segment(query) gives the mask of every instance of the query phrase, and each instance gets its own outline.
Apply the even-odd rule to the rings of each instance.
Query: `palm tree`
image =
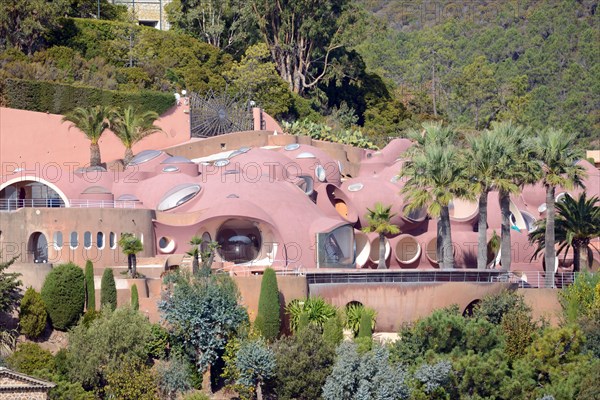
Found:
[[[468,167],[470,176],[474,183],[474,193],[479,194],[478,248],[477,269],[485,269],[487,265],[488,254],[487,237],[487,219],[488,197],[489,192],[493,190],[499,190],[505,193],[516,191],[517,187],[514,183],[504,172],[508,167],[509,161],[508,152],[512,151],[514,141],[505,136],[498,135],[492,131],[487,130],[479,135],[469,139],[470,147],[468,155],[469,162]]]
[[[132,146],[144,138],[156,132],[162,132],[162,129],[152,124],[160,117],[156,112],[152,111],[139,112],[131,106],[119,111],[113,114],[111,120],[111,128],[116,135],[122,142],[126,149],[123,162],[127,165],[133,157]]]
[[[399,175],[408,179],[402,191],[407,205],[407,213],[425,206],[432,217],[438,218],[438,234],[437,251],[440,268],[454,269],[454,257],[453,253],[449,209],[449,205],[453,198],[457,197],[468,198],[473,197],[473,192],[469,190],[471,185],[464,175],[465,171],[460,162],[459,151],[453,145],[447,144],[433,143],[416,153],[411,162],[407,163]]]
[[[572,246],[573,250],[573,266],[575,272],[589,269],[590,265],[589,255],[591,251],[589,244],[591,239],[600,236],[600,205],[596,205],[600,200],[595,196],[588,199],[585,192],[580,195],[578,201],[569,196],[565,196],[563,200],[556,203],[557,214],[555,221],[555,240],[558,241],[559,247],[557,251],[557,256],[564,251],[566,257],[566,253]],[[537,243],[538,248],[534,255],[535,258],[545,247],[545,243],[546,221],[542,220],[534,231],[530,233],[529,239],[531,243]]]
[[[555,193],[558,186],[568,189],[578,186],[584,187],[582,180],[585,176],[585,170],[575,163],[582,158],[583,153],[577,146],[577,135],[568,133],[553,129],[547,129],[540,132],[533,142],[532,152],[536,159],[543,164],[542,181],[546,189],[546,220],[544,246],[545,245],[544,257],[547,271],[552,271],[555,263]],[[554,287],[554,273],[546,273],[546,287]]]
[[[511,242],[510,195],[518,193],[525,184],[535,183],[539,178],[540,174],[539,163],[530,156],[527,142],[528,130],[522,127],[514,125],[511,121],[494,124],[491,134],[500,138],[504,143],[505,147],[500,168],[496,170],[496,177],[501,215],[501,258],[500,262],[504,270],[510,270],[512,255]]]
[[[203,239],[198,236],[193,236],[190,241],[189,244],[193,246],[186,254],[192,257],[192,271],[195,276],[199,270],[199,265],[200,251],[201,253],[200,247],[203,243]]]
[[[400,229],[395,225],[390,223],[391,218],[396,214],[391,214],[391,206],[386,207],[380,203],[376,203],[373,210],[367,208],[368,213],[366,214],[368,225],[362,229],[365,233],[374,232],[379,233],[379,254],[378,269],[386,269],[385,260],[385,234],[396,234],[400,233]]]
[[[422,151],[426,147],[430,145],[439,144],[443,145],[448,144],[454,144],[457,140],[457,135],[454,130],[438,121],[427,121],[422,123],[422,130],[417,130],[411,129],[408,133],[408,138],[412,140],[414,144],[409,150],[409,154],[415,154]]]
[[[132,278],[137,278],[137,263],[136,254],[143,250],[143,245],[140,239],[136,237],[131,233],[123,233],[119,239],[118,243],[123,253],[128,256],[128,272]]]
[[[86,108],[78,107],[63,117],[62,122],[70,122],[87,136],[90,141],[90,167],[96,167],[101,165],[101,156],[98,142],[103,132],[111,126],[109,120],[113,111],[109,107],[103,106],[95,106]]]

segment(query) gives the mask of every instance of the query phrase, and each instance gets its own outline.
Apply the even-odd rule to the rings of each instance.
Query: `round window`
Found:
[[[238,264],[250,262],[259,257],[262,239],[261,233],[257,227],[250,221],[240,220],[228,220],[221,226],[217,232],[217,241],[220,246],[218,250],[219,254],[224,260]]]

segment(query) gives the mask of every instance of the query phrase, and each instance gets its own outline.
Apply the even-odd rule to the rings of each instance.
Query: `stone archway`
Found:
[[[46,236],[42,232],[36,231],[30,235],[27,248],[28,256],[30,261],[36,263],[44,263],[48,262],[48,242]]]

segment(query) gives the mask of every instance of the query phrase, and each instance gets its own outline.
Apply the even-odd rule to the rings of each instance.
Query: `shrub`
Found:
[[[69,334],[68,361],[69,369],[69,377],[73,380],[79,382],[86,388],[92,388],[99,389],[106,380],[106,371],[114,370],[126,359],[133,362],[145,363],[148,359],[146,344],[152,339],[151,325],[145,316],[126,306],[113,311],[109,308],[102,310],[100,317],[92,321],[87,328],[81,324],[76,326]]]
[[[20,332],[29,338],[36,338],[40,336],[45,329],[47,321],[47,313],[45,305],[40,294],[31,287],[29,287],[22,298],[19,317]]]
[[[116,286],[114,278],[113,271],[111,268],[106,268],[103,273],[101,283],[101,308],[108,307],[112,310],[115,310],[117,303],[117,295]]]
[[[279,335],[280,331],[280,304],[279,293],[275,271],[271,268],[267,268],[264,272],[262,279],[258,308],[258,313],[255,322],[255,326],[257,330],[263,337],[269,341],[276,339]]]
[[[46,370],[51,371],[55,371],[55,365],[54,358],[50,352],[42,348],[38,344],[32,343],[21,343],[13,354],[7,358],[8,365],[14,369],[25,374],[34,375],[36,371]]]
[[[199,392],[194,392],[196,393],[187,394],[189,395],[184,396],[182,400],[210,400],[210,397],[207,395],[203,393]]]
[[[320,327],[330,318],[336,315],[337,311],[336,307],[328,303],[323,299],[319,297],[311,297],[305,300],[293,299],[286,307],[286,312],[290,318],[290,326],[292,330],[297,331],[298,329],[298,323],[302,314],[307,314],[309,322]]]
[[[376,311],[361,304],[353,303],[348,305],[345,309],[345,326],[353,332],[354,336],[358,335],[360,326],[360,322],[363,314],[368,315],[371,320],[371,329],[373,330],[375,326],[376,318]]]
[[[157,380],[160,391],[164,398],[171,399],[175,398],[180,393],[184,393],[192,389],[192,386],[190,378],[190,365],[182,357],[172,357],[169,361],[161,363],[157,365]]]
[[[126,359],[119,363],[109,366],[106,373],[107,386],[105,388],[106,397],[123,400],[158,400],[158,390],[154,373],[148,366],[136,359]]]
[[[323,326],[323,339],[328,343],[333,346],[339,345],[343,339],[343,325],[340,317],[341,316],[337,315],[327,320]]]
[[[77,107],[89,107],[97,105],[105,105],[117,108],[124,108],[130,104],[141,111],[154,111],[161,115],[175,104],[175,97],[170,93],[164,93],[145,90],[137,90],[132,92],[107,90],[97,88],[42,81],[34,81],[10,78],[6,79],[3,94],[6,101],[6,106],[12,108],[43,112],[48,112],[56,114],[65,114]]]
[[[474,318],[484,318],[494,324],[500,324],[505,313],[516,308],[521,308],[524,310],[528,310],[529,308],[524,302],[523,296],[518,294],[514,291],[508,290],[503,290],[502,292],[484,297],[480,303],[475,308],[473,314]]]
[[[131,287],[131,308],[137,311],[139,310],[139,298],[137,286],[138,285],[134,284]]]
[[[86,298],[86,302],[87,310],[91,311],[95,310],[95,292],[94,277],[93,264],[91,260],[87,260],[85,268],[85,278]]]
[[[237,353],[236,364],[239,371],[239,375],[237,383],[249,387],[255,387],[258,399],[262,399],[262,387],[265,381],[271,378],[275,372],[276,366],[275,355],[273,351],[269,348],[264,339],[250,339],[242,342]]]
[[[84,279],[83,271],[76,265],[72,263],[60,265],[53,269],[47,276],[41,291],[41,295],[47,309],[53,327],[60,330],[65,330],[72,326],[76,323],[83,312],[85,302]]]
[[[361,316],[359,329],[358,336],[360,338],[371,338],[372,334],[371,318],[368,314],[363,312]]]
[[[157,359],[161,359],[166,357],[169,346],[169,332],[159,324],[151,324],[151,339],[146,343],[146,347],[148,354],[152,357]]]

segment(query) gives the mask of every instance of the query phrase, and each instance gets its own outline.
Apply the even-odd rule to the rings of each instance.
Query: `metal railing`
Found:
[[[38,199],[0,199],[0,211],[15,211],[24,208],[65,208],[66,206],[62,199],[56,198],[40,198]],[[69,199],[69,208],[143,208],[140,202],[136,201],[123,201],[103,200],[71,199]]]
[[[339,272],[327,273],[314,271],[306,272],[308,284],[356,283],[436,283],[459,282],[468,282],[491,283],[500,281],[498,278],[503,272],[490,270],[482,271],[390,271],[379,271],[375,270],[367,272]]]

